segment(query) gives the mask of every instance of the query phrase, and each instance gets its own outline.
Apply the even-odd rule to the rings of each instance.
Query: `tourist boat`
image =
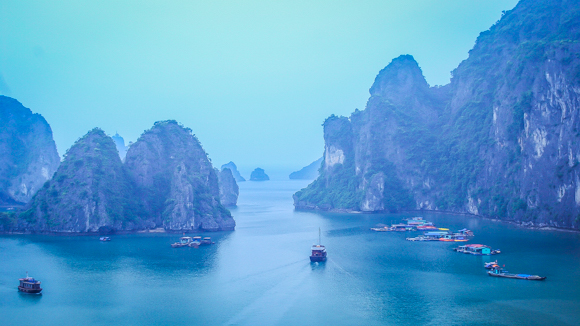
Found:
[[[489,276],[508,278],[516,279],[533,280],[544,280],[547,278],[536,275],[522,274],[518,274],[508,273],[508,271],[503,270],[498,266],[497,268],[493,268],[492,270],[487,272]]]
[[[453,249],[454,251],[467,254],[480,255],[492,255],[501,253],[500,249],[492,250],[491,247],[479,244],[470,244],[468,245],[464,245]]]
[[[200,245],[210,245],[215,243],[213,241],[212,243],[211,237],[205,237],[200,241]]]
[[[111,241],[111,238],[109,237],[100,237],[99,240],[104,242],[107,241]]]
[[[327,257],[327,253],[325,247],[325,246],[320,244],[320,236],[321,238],[320,231],[320,227],[319,229],[319,244],[317,245],[313,245],[311,248],[312,252],[310,257],[310,261],[313,262],[322,262],[326,261]]]
[[[185,247],[183,246],[187,246],[194,240],[190,237],[181,237],[179,242],[178,242],[171,244],[171,247],[176,248]]]
[[[18,290],[25,293],[36,294],[40,294],[42,290],[40,286],[41,282],[33,278],[28,276],[28,272],[25,274],[27,274],[25,278],[23,278],[19,279],[20,283],[18,287]]]
[[[418,225],[416,226],[417,230],[437,230],[438,228],[434,226],[431,222],[427,222],[427,223],[420,225]]]

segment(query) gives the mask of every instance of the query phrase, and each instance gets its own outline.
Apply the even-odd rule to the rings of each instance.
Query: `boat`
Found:
[[[470,230],[464,228],[464,229],[459,230],[454,234],[459,235],[471,237],[474,236],[474,233]]]
[[[28,276],[28,271],[25,278],[23,278],[19,279],[20,283],[17,289],[21,292],[33,294],[40,294],[42,290],[40,286],[41,282],[33,278]]]
[[[385,232],[394,231],[394,228],[386,226],[383,227],[371,228],[372,231],[379,232]]]
[[[99,240],[104,242],[107,241],[111,241],[111,238],[109,237],[100,237]]]
[[[446,234],[448,235],[444,235],[439,238],[439,241],[450,242],[465,242],[469,240],[467,238],[463,236],[459,236],[452,234]]]
[[[497,268],[493,268],[492,270],[487,272],[489,276],[508,278],[516,279],[531,280],[544,280],[547,278],[536,275],[522,274],[516,274],[510,273],[507,271],[503,270],[498,266]]]
[[[200,245],[210,245],[215,243],[213,241],[212,243],[211,237],[205,237],[200,241]]]
[[[411,237],[405,239],[408,241],[439,241],[439,238],[431,236],[419,236],[417,237]]]
[[[179,242],[178,242],[171,244],[171,247],[174,248],[178,248],[186,246],[187,246],[194,240],[190,237],[181,237]]]
[[[320,227],[319,229],[319,241],[318,245],[313,245],[311,248],[312,252],[310,257],[310,261],[313,262],[322,262],[326,261],[327,257],[327,253],[325,247],[325,246],[320,244],[320,236],[321,238],[320,231]]]
[[[484,268],[488,269],[499,268],[499,266],[497,262],[497,259],[496,261],[490,262],[485,262],[484,264]]]
[[[467,254],[480,255],[493,255],[501,253],[500,249],[493,250],[488,246],[480,244],[471,244],[467,245],[463,245],[453,249],[454,251]]]

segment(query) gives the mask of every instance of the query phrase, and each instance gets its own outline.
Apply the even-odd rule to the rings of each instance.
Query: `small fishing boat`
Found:
[[[20,283],[17,289],[21,292],[33,294],[40,294],[42,290],[40,286],[41,282],[33,278],[28,276],[28,271],[25,278],[23,278],[19,279]]]
[[[516,274],[510,273],[507,271],[503,270],[498,266],[497,268],[493,268],[492,270],[487,272],[489,276],[508,278],[516,279],[531,280],[544,280],[547,278],[536,275],[522,274]]]
[[[100,237],[99,240],[104,242],[107,241],[111,241],[111,238],[109,237]]]
[[[464,229],[459,230],[454,234],[459,235],[471,237],[474,236],[474,233],[470,230],[464,228]]]
[[[497,259],[496,261],[490,262],[485,262],[484,264],[484,268],[488,269],[499,268],[499,266],[497,262]]]
[[[394,231],[394,228],[386,226],[383,227],[371,228],[372,231],[379,232],[387,232]]]
[[[194,240],[190,237],[181,237],[179,242],[178,242],[171,244],[171,247],[174,248],[178,248],[187,246]]]
[[[211,237],[205,237],[201,240],[200,245],[210,245],[215,243],[213,241],[212,243]]]
[[[320,242],[321,232],[319,227],[319,244],[317,245],[313,245],[311,248],[312,252],[310,257],[310,261],[313,262],[322,262],[326,261],[327,257],[327,253],[324,245],[321,245]]]

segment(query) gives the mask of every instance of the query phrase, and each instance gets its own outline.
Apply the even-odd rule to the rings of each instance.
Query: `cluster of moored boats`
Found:
[[[201,236],[195,236],[193,237],[181,237],[179,242],[178,242],[171,244],[171,247],[174,248],[188,247],[199,248],[199,246],[203,246],[208,245],[215,244],[215,242],[212,242],[211,237],[206,237],[202,238]]]
[[[405,220],[407,223],[393,224],[390,226],[384,226],[370,229],[377,232],[396,232],[417,231],[428,230],[422,235],[414,237],[407,237],[406,241],[432,241],[455,242],[466,242],[475,236],[473,232],[467,229],[463,229],[453,232],[446,228],[437,228],[433,223],[423,219],[422,217],[415,217]],[[490,269],[487,274],[494,277],[499,277],[530,280],[543,280],[547,278],[536,275],[520,274],[514,274],[502,269],[496,262],[486,262],[484,268]],[[453,249],[455,252],[474,255],[494,255],[502,253],[499,249],[493,249],[489,246],[481,244],[465,244]]]

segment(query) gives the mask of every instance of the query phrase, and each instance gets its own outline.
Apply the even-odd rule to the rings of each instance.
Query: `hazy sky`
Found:
[[[479,33],[487,29],[501,17],[502,10],[511,10],[518,1],[512,0],[483,0],[275,1],[143,1],[46,1],[2,0],[0,4],[0,94],[14,97],[35,112],[42,114],[50,122],[60,155],[91,128],[100,127],[112,136],[117,130],[127,141],[134,141],[157,120],[174,119],[193,130],[216,166],[233,160],[247,177],[253,167],[298,169],[321,157],[323,152],[322,123],[330,114],[349,115],[356,108],[363,109],[369,96],[368,91],[378,71],[400,54],[412,54],[418,62],[429,84],[440,85],[449,83],[450,71],[466,58]]]

